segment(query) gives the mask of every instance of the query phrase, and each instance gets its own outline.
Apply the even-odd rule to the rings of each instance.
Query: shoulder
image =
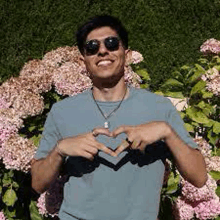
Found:
[[[83,105],[88,104],[89,96],[90,95],[88,90],[85,91],[79,94],[72,96],[66,98],[62,100],[57,102],[58,103],[53,104],[51,111],[56,112],[62,110],[74,109],[78,109],[80,105],[83,109]]]
[[[161,95],[156,94],[150,91],[151,90],[143,89],[136,89],[135,87],[134,92],[135,96],[134,94],[135,100],[136,98],[139,102],[141,101],[147,104],[148,105],[161,105],[169,107],[171,107],[173,106],[171,102],[168,98]]]

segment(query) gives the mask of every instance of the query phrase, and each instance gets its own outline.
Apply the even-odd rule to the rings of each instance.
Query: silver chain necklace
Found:
[[[125,97],[127,92],[127,86],[126,89],[122,99],[117,107],[106,116],[105,115],[103,112],[95,99],[94,94],[93,96],[93,92],[92,91],[92,96],[94,101],[103,117],[104,117],[105,121],[104,124],[104,128],[109,128],[110,126],[110,122],[108,120],[112,115],[112,114],[118,110],[124,100]]]

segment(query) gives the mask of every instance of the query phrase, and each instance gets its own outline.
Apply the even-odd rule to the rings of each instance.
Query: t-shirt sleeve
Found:
[[[167,120],[170,125],[179,136],[185,143],[193,148],[198,148],[197,144],[195,143],[190,135],[186,129],[185,129],[183,120],[182,119],[180,116],[179,112],[176,109],[172,104],[170,100],[169,101],[170,106],[169,109],[167,116]]]
[[[57,141],[61,139],[61,135],[55,121],[55,116],[54,109],[52,106],[51,110],[48,115],[44,126],[44,131],[43,131],[41,140],[39,146],[35,155],[34,158],[37,159],[45,158],[48,154],[54,147],[56,145]]]

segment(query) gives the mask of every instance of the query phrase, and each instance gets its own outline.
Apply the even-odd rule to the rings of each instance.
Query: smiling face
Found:
[[[123,46],[121,41],[120,41],[118,49],[114,51],[110,51],[105,47],[104,40],[105,39],[109,37],[118,37],[117,32],[109,27],[103,27],[95,29],[89,33],[86,40],[87,42],[91,40],[97,40],[101,43],[99,49],[97,53],[93,55],[86,55],[86,52],[85,54],[82,59],[83,59],[86,66],[87,70],[90,74],[91,80],[92,78],[93,83],[101,82],[106,83],[112,83],[116,81],[118,81],[123,77],[124,73],[124,68],[126,57],[129,51],[130,50],[125,50]]]

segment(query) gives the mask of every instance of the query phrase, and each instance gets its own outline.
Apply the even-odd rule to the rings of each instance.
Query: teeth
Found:
[[[102,60],[104,61],[100,61],[98,64],[98,66],[103,65],[107,65],[113,63],[109,60]]]

